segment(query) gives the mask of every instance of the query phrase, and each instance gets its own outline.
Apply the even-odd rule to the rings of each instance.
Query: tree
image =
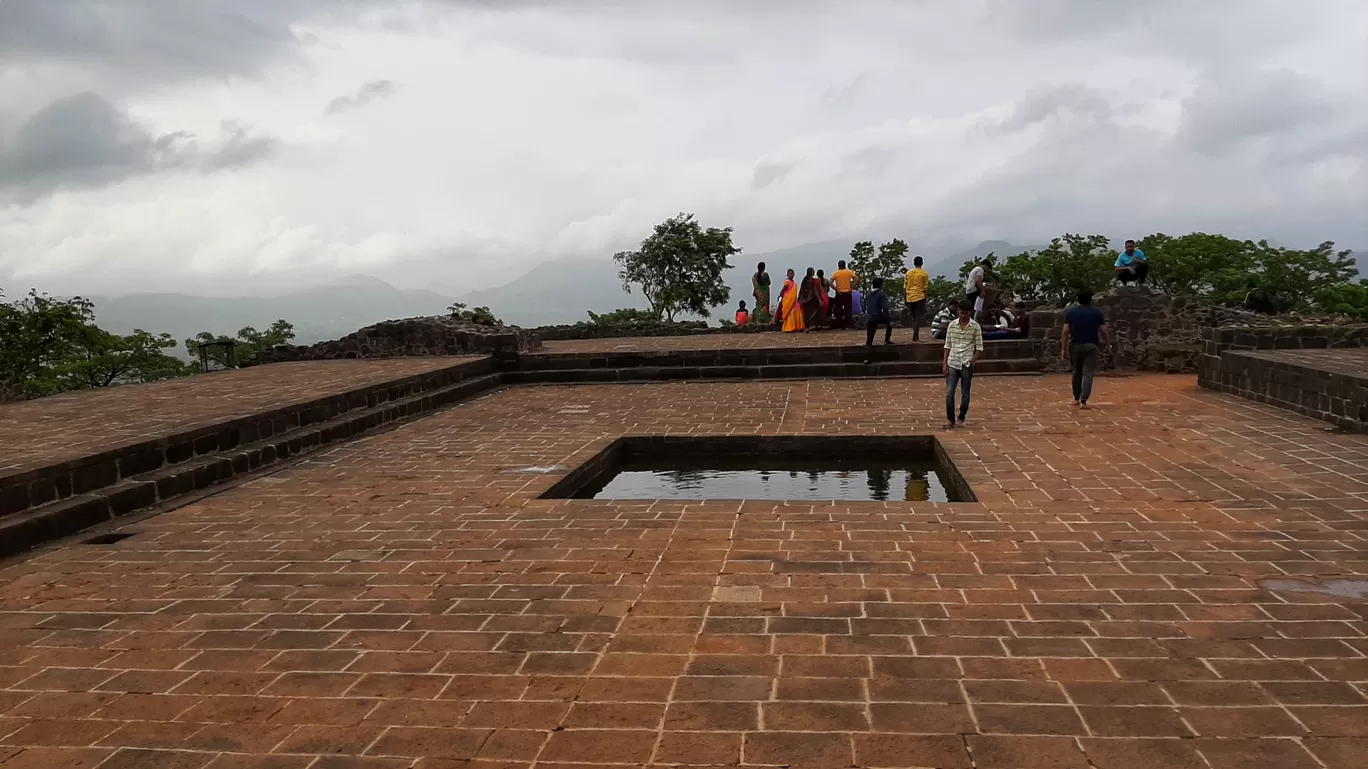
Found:
[[[862,277],[869,273],[876,258],[876,251],[872,241],[861,241],[854,244],[849,254],[848,267]]]
[[[453,318],[473,324],[496,327],[503,327],[503,322],[495,316],[488,306],[479,306],[473,309],[467,309],[467,304],[460,302],[455,302],[447,308]]]
[[[655,316],[672,322],[677,314],[686,312],[706,318],[714,307],[726,304],[731,294],[723,279],[723,271],[732,267],[728,259],[742,251],[732,244],[732,228],[702,228],[692,214],[681,214],[655,226],[651,235],[643,240],[638,250],[619,252],[612,257],[621,267],[619,274],[624,290],[630,294],[634,284],[638,286]]]
[[[192,366],[162,351],[178,346],[171,334],[154,334],[138,329],[126,336],[112,334],[90,324],[86,330],[85,340],[77,357],[66,364],[59,373],[66,386],[62,389],[85,389],[154,381],[187,375],[195,370]]]
[[[1299,250],[1272,246],[1266,241],[1239,241],[1220,235],[1193,233],[1178,237],[1155,233],[1137,242],[1151,264],[1151,282],[1171,294],[1192,297],[1218,305],[1241,306],[1250,292],[1259,292],[1268,297],[1279,310],[1314,309],[1321,303],[1321,297],[1334,306],[1356,289],[1357,268],[1350,251],[1336,251],[1333,242],[1326,242],[1313,249]]]
[[[23,299],[10,303],[0,302],[0,351],[0,379],[14,395],[32,398],[62,391],[61,371],[79,355],[88,325],[93,325],[93,305],[87,300],[77,297],[65,300],[58,300],[32,289]]]
[[[936,312],[948,305],[950,301],[963,299],[965,293],[963,287],[963,280],[951,280],[941,276],[936,276],[929,283],[927,290],[927,299],[928,307],[931,311]]]
[[[589,324],[610,326],[649,323],[659,320],[658,316],[651,311],[632,308],[622,308],[604,313],[596,313],[592,311],[587,311],[590,318]]]
[[[227,337],[206,332],[201,332],[194,337],[185,340],[184,344],[187,351],[193,358],[199,358],[199,345],[227,339],[236,342],[235,358],[238,364],[251,360],[260,352],[287,344],[295,338],[294,325],[280,318],[264,331],[259,331],[250,325],[238,331],[235,337]],[[227,365],[220,353],[210,351],[211,358],[221,365]]]
[[[880,245],[876,251],[871,241],[862,241],[855,244],[850,253],[849,267],[860,277],[862,286],[869,287],[875,277],[891,280],[904,278],[906,270],[905,256],[909,249],[908,244],[900,239],[894,239]]]
[[[156,335],[140,330],[126,336],[110,333],[95,325],[93,304],[81,298],[58,300],[34,290],[23,299],[13,303],[0,302],[0,338],[6,342],[0,348],[0,388],[10,397],[38,397],[60,392],[166,379],[188,373],[185,364],[162,351],[176,346],[169,334]]]

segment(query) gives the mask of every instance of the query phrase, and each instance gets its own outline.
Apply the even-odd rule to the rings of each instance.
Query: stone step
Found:
[[[0,518],[67,498],[95,492],[132,477],[207,456],[213,456],[302,427],[320,424],[354,411],[372,409],[495,371],[492,359],[457,362],[448,367],[371,385],[317,399],[237,417],[226,417],[221,421],[158,437],[0,477]]]
[[[519,355],[517,369],[524,372],[577,369],[609,369],[723,366],[757,367],[761,366],[848,363],[861,363],[867,354],[864,345],[844,346],[784,348],[687,350],[652,352],[627,351],[619,352],[549,353],[530,353]],[[938,362],[942,355],[943,345],[923,342],[876,347],[876,357],[881,360],[897,360],[906,362],[927,361]],[[998,340],[985,343],[984,359],[1019,359],[1035,357],[1034,346],[1030,340]]]
[[[502,375],[496,373],[461,379],[448,385],[363,409],[354,409],[327,420],[303,426],[216,453],[200,456],[122,479],[100,488],[0,518],[0,556],[10,555],[54,539],[70,536],[87,528],[214,485],[338,441],[350,439],[387,425],[437,409],[501,386]]]
[[[740,380],[809,378],[813,379],[887,377],[941,377],[941,363],[939,359],[932,361],[881,361],[876,358],[875,363],[810,363],[787,365],[741,366],[639,366],[627,368],[583,368],[510,372],[505,374],[505,381],[510,384],[565,384],[643,381]],[[1038,374],[1044,369],[1037,358],[981,359],[975,372],[983,375]]]

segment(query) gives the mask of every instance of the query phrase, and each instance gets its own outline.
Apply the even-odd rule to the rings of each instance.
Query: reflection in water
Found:
[[[612,478],[602,488],[582,490],[582,496],[598,499],[729,499],[872,501],[950,501],[946,485],[931,464],[911,463],[901,467],[889,466],[864,469],[864,484],[857,481],[859,469],[843,468],[821,469],[806,468],[666,469],[625,469]]]

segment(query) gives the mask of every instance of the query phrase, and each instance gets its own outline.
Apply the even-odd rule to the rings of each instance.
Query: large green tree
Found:
[[[177,343],[169,333],[155,334],[138,329],[128,335],[113,334],[89,325],[86,332],[86,338],[77,356],[67,365],[64,375],[70,386],[65,389],[83,389],[105,387],[121,384],[148,382],[186,375],[195,372],[196,368],[165,352],[176,347]]]
[[[692,214],[682,213],[654,227],[652,234],[643,240],[638,250],[619,252],[613,257],[620,267],[619,277],[626,292],[631,293],[634,285],[640,290],[656,317],[671,321],[682,312],[709,318],[712,309],[729,301],[730,292],[723,279],[723,272],[731,267],[728,259],[742,251],[732,244],[732,228],[703,228]]]
[[[906,255],[909,249],[908,244],[900,239],[894,239],[879,245],[876,251],[871,241],[862,241],[855,244],[850,253],[849,266],[860,278],[862,287],[869,287],[875,277],[880,277],[886,280],[901,279],[906,271]]]
[[[187,351],[193,358],[199,359],[199,345],[227,339],[236,342],[235,357],[238,364],[250,361],[259,353],[290,342],[295,338],[294,326],[283,318],[272,323],[267,329],[258,331],[255,327],[249,326],[240,329],[234,337],[227,337],[206,332],[201,332],[194,337],[185,340],[184,344]],[[221,365],[227,364],[219,352],[210,351],[211,358]]]
[[[64,391],[152,381],[184,375],[190,371],[181,360],[162,352],[176,345],[169,335],[136,330],[131,335],[117,335],[104,330],[95,325],[93,304],[82,298],[56,299],[35,290],[15,302],[0,302],[0,385],[0,397],[38,397]]]

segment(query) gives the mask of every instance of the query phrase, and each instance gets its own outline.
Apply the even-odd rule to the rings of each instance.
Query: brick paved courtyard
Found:
[[[0,563],[0,768],[495,769],[624,765],[1142,769],[1360,769],[1368,765],[1368,602],[1311,583],[1368,573],[1368,440],[1293,414],[1198,389],[1189,376],[1101,378],[1092,412],[1071,411],[1065,377],[979,379],[970,429],[939,435],[981,501],[973,504],[635,503],[536,499],[555,480],[622,434],[932,433],[940,421],[941,383],[930,380],[854,380],[515,388],[479,398],[394,430],[324,450],[277,472],[129,526],[140,535],[111,546],[60,545]],[[1264,590],[1260,578],[1306,578],[1308,590]]]

